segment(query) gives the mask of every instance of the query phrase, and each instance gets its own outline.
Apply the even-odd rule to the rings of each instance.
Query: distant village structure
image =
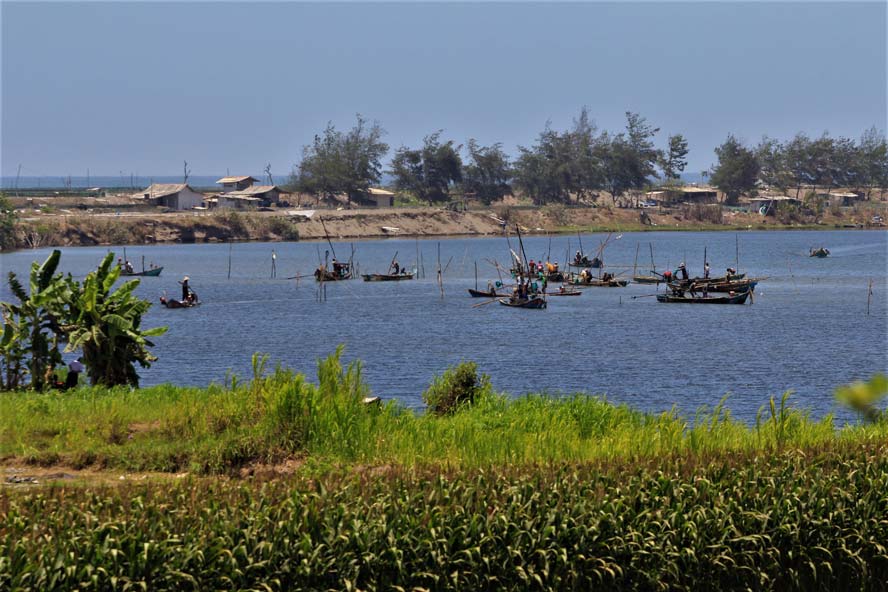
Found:
[[[280,196],[283,192],[277,185],[252,185],[259,180],[249,176],[230,176],[219,179],[217,183],[222,185],[222,192],[206,198],[207,207],[232,208],[267,207],[280,203]]]
[[[367,194],[368,200],[376,207],[392,207],[395,195],[393,192],[378,188],[369,188]]]
[[[203,194],[195,191],[187,184],[152,184],[142,192],[132,195],[133,198],[143,200],[149,204],[174,210],[186,210],[201,206],[205,198]]]

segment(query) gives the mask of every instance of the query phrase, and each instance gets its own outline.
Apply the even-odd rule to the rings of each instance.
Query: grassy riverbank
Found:
[[[83,388],[65,393],[33,394],[5,394],[0,399],[0,458],[7,462],[80,468],[92,466],[123,471],[186,471],[198,474],[234,473],[253,466],[272,466],[296,459],[311,469],[358,465],[435,466],[457,468],[561,462],[606,461],[661,458],[665,456],[704,456],[729,452],[764,453],[771,450],[851,443],[885,442],[888,437],[888,423],[836,429],[829,417],[815,421],[789,404],[787,395],[762,409],[754,426],[734,420],[722,405],[689,419],[673,413],[645,414],[586,394],[560,399],[535,394],[516,399],[490,393],[482,394],[474,405],[448,417],[414,413],[393,403],[369,407],[361,402],[368,393],[356,364],[344,369],[335,355],[319,363],[317,385],[283,368],[264,374],[258,359],[253,380],[203,389],[162,386],[130,391]]]
[[[583,589],[638,590],[675,589],[883,590],[888,578],[888,422],[837,429],[829,418],[814,420],[789,405],[787,396],[770,401],[752,426],[737,422],[722,405],[688,420],[673,413],[649,415],[584,394],[556,400],[539,394],[509,400],[478,381],[475,402],[449,414],[415,413],[392,404],[366,405],[367,390],[357,364],[344,368],[336,355],[318,363],[317,383],[280,368],[265,373],[261,357],[254,360],[254,378],[201,389],[168,386],[116,391],[85,387],[65,393],[5,393],[0,396],[0,460],[21,475],[46,466],[41,483],[0,486],[0,590],[125,589],[325,589],[546,590]],[[68,481],[80,468],[105,478]],[[438,379],[439,395],[456,382]],[[166,471],[143,478],[138,472]]]

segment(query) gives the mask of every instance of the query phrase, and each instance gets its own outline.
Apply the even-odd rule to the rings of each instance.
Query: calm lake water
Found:
[[[509,252],[505,238],[413,239],[334,243],[337,257],[347,260],[353,247],[360,273],[385,272],[396,251],[400,263],[425,269],[426,278],[399,283],[366,283],[360,280],[326,284],[326,301],[318,302],[318,287],[311,277],[297,281],[282,278],[311,273],[329,245],[315,242],[184,245],[127,246],[126,255],[139,269],[142,259],[165,267],[160,278],[144,278],[136,293],[155,302],[165,289],[173,298],[181,294],[177,281],[187,274],[204,304],[188,311],[152,307],[143,325],[169,325],[169,333],[156,339],[157,363],[141,373],[143,386],[167,382],[200,386],[223,381],[229,371],[248,378],[254,351],[314,377],[316,361],[344,343],[346,360],[363,360],[366,379],[376,394],[414,408],[423,407],[421,395],[433,376],[461,360],[475,360],[497,388],[515,395],[530,392],[606,394],[610,400],[653,412],[676,408],[688,415],[730,393],[727,404],[734,415],[750,421],[769,397],[793,389],[793,402],[819,417],[833,410],[842,419],[854,418],[834,405],[832,390],[839,385],[888,370],[888,302],[886,298],[888,233],[881,231],[774,232],[728,233],[626,233],[609,244],[604,257],[611,270],[631,275],[636,245],[640,245],[639,271],[649,268],[651,242],[658,271],[686,260],[692,275],[701,273],[705,247],[715,273],[734,265],[739,242],[739,269],[753,276],[769,276],[759,286],[752,306],[689,306],[660,304],[650,296],[656,287],[632,284],[624,289],[591,288],[575,298],[551,298],[547,311],[515,310],[468,297],[477,260],[480,288],[498,275],[488,259],[508,266]],[[551,257],[563,264],[567,253],[578,249],[577,236],[525,238],[528,258]],[[97,265],[109,247],[63,249],[62,268],[80,279]],[[45,259],[50,249],[0,254],[4,278],[0,299],[11,299],[5,276],[9,270],[25,275],[32,261]],[[434,274],[439,245],[444,274],[444,299],[440,294]],[[826,260],[807,257],[809,247],[824,245],[833,253]],[[585,252],[593,251],[605,235],[582,235]],[[870,316],[866,316],[868,281],[874,280]],[[270,279],[272,250],[276,252],[277,279]]]

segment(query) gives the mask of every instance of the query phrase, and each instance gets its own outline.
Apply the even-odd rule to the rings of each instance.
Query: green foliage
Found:
[[[511,168],[508,157],[502,149],[502,145],[498,143],[487,147],[478,145],[474,139],[470,139],[467,144],[468,160],[463,172],[463,189],[466,194],[473,193],[476,198],[487,204],[500,199],[511,193],[510,183],[512,176]]]
[[[884,590],[888,575],[888,520],[888,454],[883,444],[748,456],[742,455],[706,459],[664,458],[651,463],[553,464],[528,467],[496,466],[465,472],[379,470],[379,474],[356,473],[276,480],[182,480],[91,489],[65,486],[16,491],[7,486],[0,494],[4,517],[0,533],[0,588],[7,590],[140,589],[159,590],[628,590],[786,590]]]
[[[9,250],[15,248],[16,244],[15,231],[15,214],[11,203],[6,194],[0,191],[0,251]]]
[[[429,387],[423,394],[423,399],[431,413],[438,415],[444,415],[453,413],[464,407],[473,405],[476,401],[492,393],[489,376],[485,374],[478,375],[476,362],[463,362],[455,366],[449,367],[442,375],[434,377]]]
[[[120,275],[120,268],[114,264],[114,253],[109,252],[100,264],[97,270],[88,274],[80,286],[73,282],[64,328],[68,342],[67,351],[82,350],[84,363],[92,384],[105,386],[126,385],[138,386],[139,378],[133,363],[146,368],[157,358],[147,349],[154,344],[146,338],[166,333],[166,326],[145,330],[141,329],[141,319],[152,303],[132,295],[139,283],[138,279],[127,281],[115,290],[111,290]]]
[[[59,345],[65,340],[60,324],[71,296],[71,281],[56,273],[61,254],[60,250],[54,250],[42,264],[32,263],[27,292],[13,272],[9,273],[8,280],[11,291],[19,303],[0,302],[0,310],[3,320],[3,334],[0,340],[0,362],[2,369],[0,388],[10,390],[24,387],[29,376],[28,387],[37,391],[52,386],[52,371],[62,360]]]
[[[442,129],[424,138],[424,146],[420,149],[414,150],[403,147],[398,149],[391,163],[391,172],[395,178],[395,185],[398,190],[413,193],[421,199],[430,203],[447,201],[450,197],[450,191],[452,186],[462,181],[462,162],[459,152],[460,147],[451,140],[442,143],[440,139]]]
[[[660,165],[666,179],[676,180],[680,178],[681,172],[683,172],[687,165],[687,155],[689,152],[687,140],[680,134],[675,134],[668,137],[668,149],[662,156]]]
[[[861,414],[867,421],[876,422],[885,418],[886,412],[878,407],[879,402],[888,395],[888,375],[878,374],[867,382],[859,381],[837,388],[834,393],[836,400]]]
[[[370,124],[358,113],[355,126],[346,133],[336,130],[332,123],[328,123],[323,135],[316,135],[312,145],[304,147],[302,160],[299,164],[291,184],[302,192],[330,197],[340,193],[345,193],[350,201],[366,193],[371,184],[379,183],[382,168],[381,160],[388,151],[388,145],[381,141],[385,132],[377,122]]]
[[[711,173],[711,183],[726,195],[726,203],[733,205],[737,203],[741,194],[754,191],[759,171],[759,166],[753,151],[745,147],[733,135],[729,135],[726,141],[715,149],[718,160]]]

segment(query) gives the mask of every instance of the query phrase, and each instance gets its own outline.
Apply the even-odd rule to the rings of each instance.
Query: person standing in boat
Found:
[[[189,276],[184,276],[182,281],[178,282],[182,285],[182,297],[181,299],[183,303],[188,301],[190,298],[191,289],[189,285]]]
[[[707,262],[704,265],[704,279],[708,280],[710,277],[710,266]]]
[[[680,272],[682,281],[685,281],[689,279],[689,277],[688,272],[684,263],[683,261],[678,267],[677,274]]]
[[[392,264],[392,268],[393,272],[394,275],[398,275],[400,271],[400,266],[399,264],[395,259]]]

